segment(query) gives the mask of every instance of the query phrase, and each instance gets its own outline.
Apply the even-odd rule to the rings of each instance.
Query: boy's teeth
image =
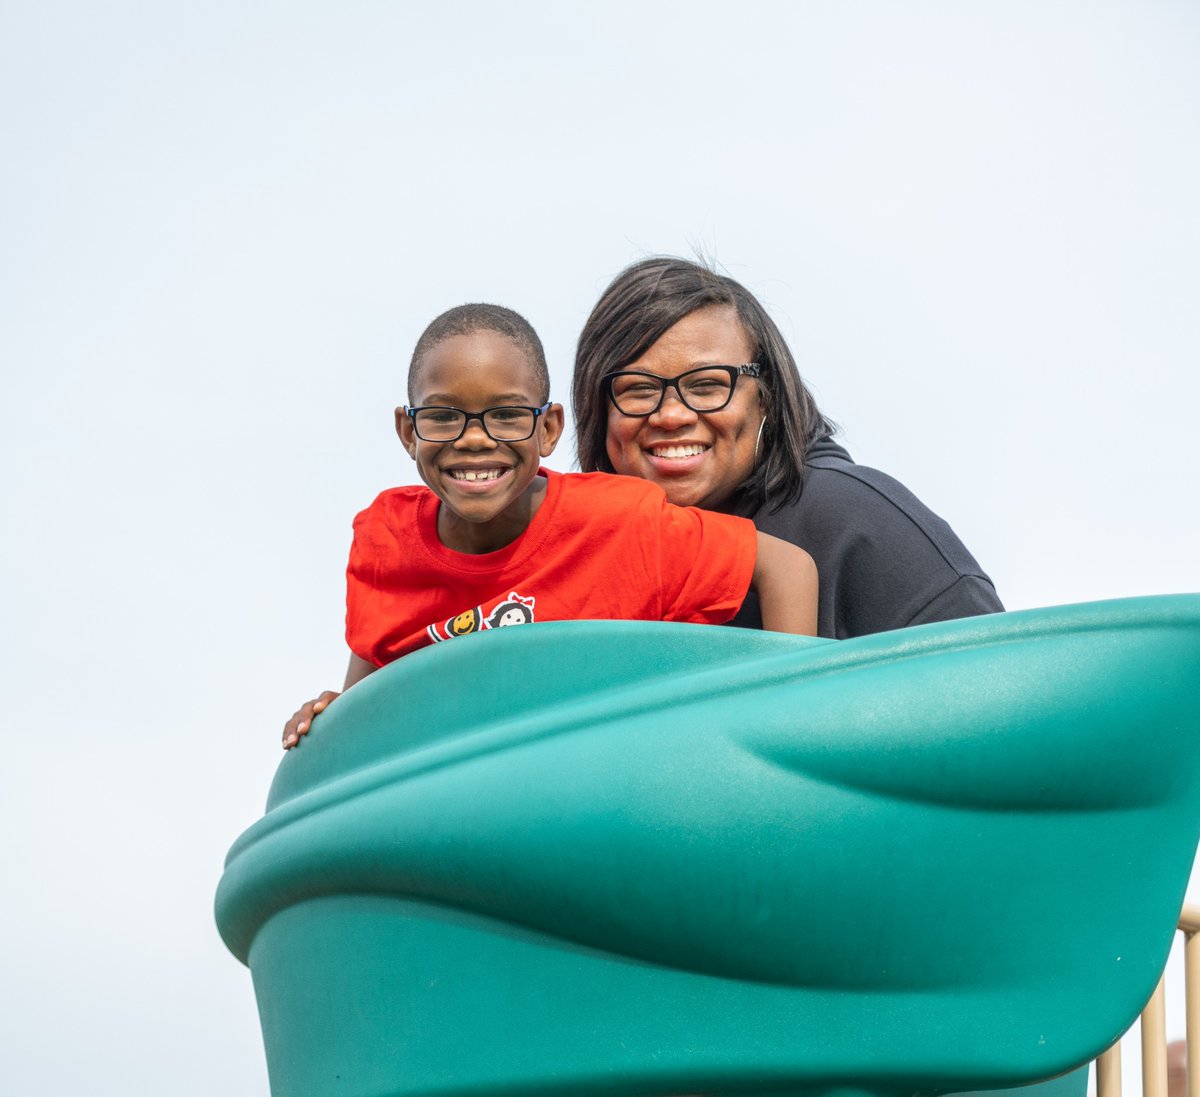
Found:
[[[697,444],[679,445],[660,447],[655,447],[653,451],[656,456],[671,458],[679,458],[697,455],[703,452],[704,446]]]
[[[451,474],[452,478],[469,481],[486,480],[493,480],[498,478],[501,474],[501,470],[497,469],[489,469],[487,470],[451,470]]]

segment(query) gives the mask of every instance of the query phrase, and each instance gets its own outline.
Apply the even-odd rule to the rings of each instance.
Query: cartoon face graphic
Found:
[[[526,607],[511,607],[494,615],[489,620],[489,627],[493,628],[526,623],[530,620]]]
[[[452,636],[460,636],[472,633],[479,629],[482,615],[479,608],[474,608],[461,613],[447,622],[447,632]]]
[[[500,603],[487,619],[486,628],[494,628],[529,623],[534,620],[534,598],[523,598],[515,592],[511,592],[508,598]]]

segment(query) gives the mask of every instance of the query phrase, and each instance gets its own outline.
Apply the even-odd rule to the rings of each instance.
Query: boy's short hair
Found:
[[[542,404],[549,400],[550,380],[543,346],[532,325],[522,316],[513,310],[502,306],[484,303],[468,303],[450,309],[435,318],[427,327],[418,340],[411,359],[408,377],[408,400],[413,401],[423,359],[431,349],[450,337],[471,334],[477,331],[491,331],[508,338],[527,354],[539,391],[537,398]]]

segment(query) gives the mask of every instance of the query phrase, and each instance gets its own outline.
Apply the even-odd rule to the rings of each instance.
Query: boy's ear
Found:
[[[564,411],[561,404],[552,403],[540,420],[540,434],[539,453],[542,458],[550,457],[556,447],[562,435],[564,427]]]
[[[403,406],[395,408],[395,426],[396,432],[411,459],[416,460],[416,438],[411,417],[405,411]]]

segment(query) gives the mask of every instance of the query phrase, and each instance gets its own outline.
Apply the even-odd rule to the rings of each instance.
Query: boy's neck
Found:
[[[479,555],[498,551],[510,545],[527,530],[546,495],[547,481],[545,476],[537,474],[523,494],[502,512],[486,522],[473,522],[463,519],[442,501],[437,511],[437,533],[439,541],[448,549],[466,554]]]

